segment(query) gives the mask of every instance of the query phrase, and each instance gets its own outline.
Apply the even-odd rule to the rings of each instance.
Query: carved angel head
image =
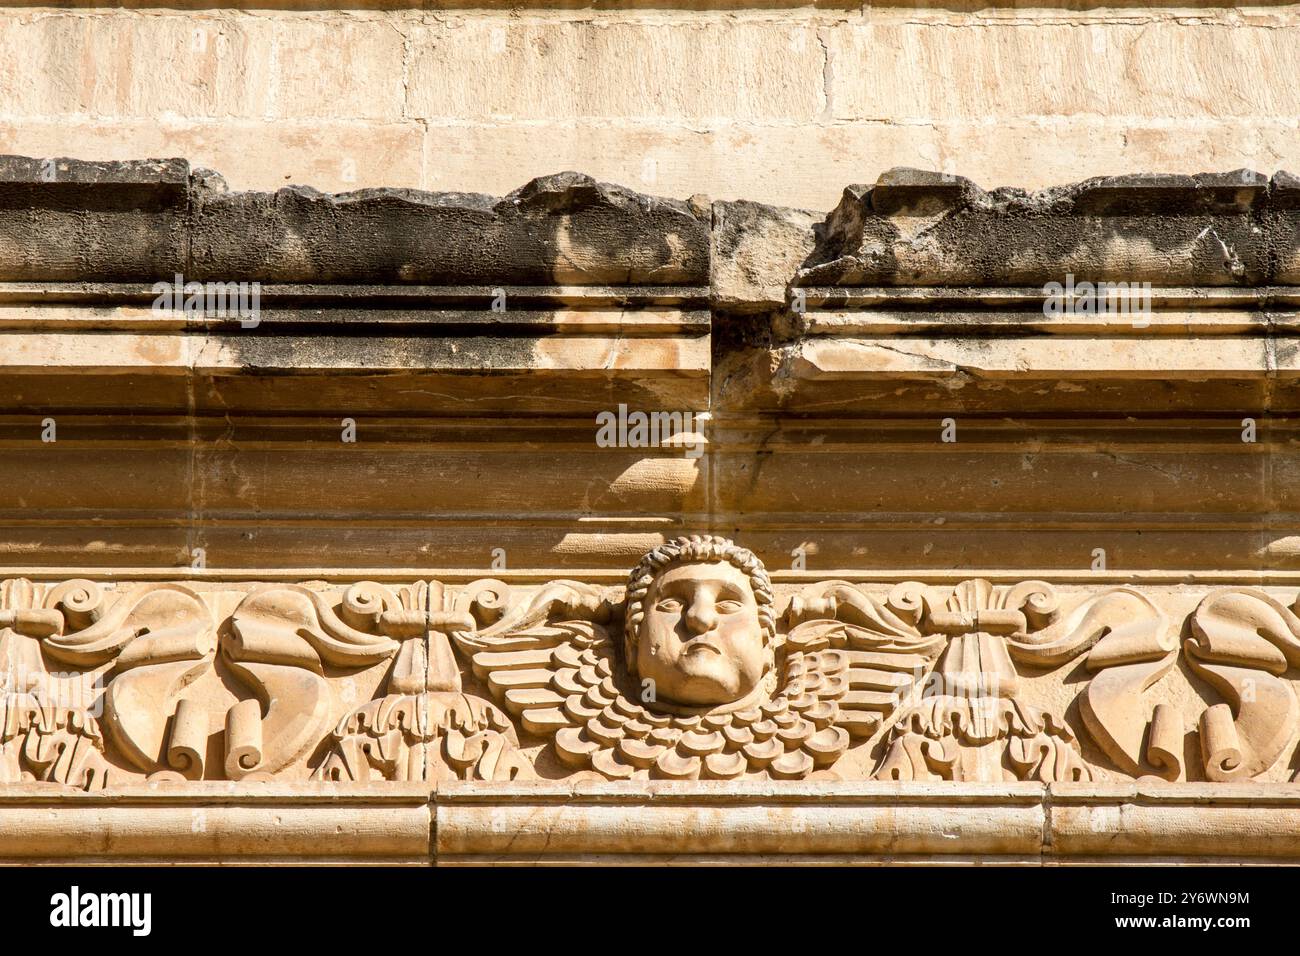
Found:
[[[708,707],[741,702],[753,694],[773,667],[775,627],[771,582],[762,563],[753,553],[715,535],[677,538],[645,554],[631,573],[627,589],[625,620],[625,661],[629,672],[640,681],[653,680],[655,699],[691,707]]]

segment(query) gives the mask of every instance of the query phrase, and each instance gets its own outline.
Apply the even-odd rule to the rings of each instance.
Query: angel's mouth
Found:
[[[701,650],[707,650],[711,651],[719,656],[722,656],[722,650],[712,643],[708,643],[698,639],[686,645],[683,652],[688,655]]]

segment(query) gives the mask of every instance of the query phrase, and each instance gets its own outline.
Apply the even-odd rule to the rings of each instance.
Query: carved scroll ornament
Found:
[[[599,779],[843,779],[1072,782],[1122,776],[1229,781],[1278,777],[1300,731],[1300,705],[1290,677],[1300,662],[1300,615],[1263,589],[1226,588],[1211,592],[1180,625],[1145,594],[1127,586],[1062,594],[1042,580],[1003,585],[977,579],[939,588],[912,581],[883,589],[833,579],[779,595],[758,557],[724,538],[691,535],[647,552],[621,589],[565,580],[517,590],[491,578],[455,588],[437,582],[223,586],[202,591],[181,584],[0,583],[0,784],[36,781],[91,790],[145,781],[227,780],[426,781],[587,775]],[[1178,668],[1191,686],[1171,691]]]
[[[1201,747],[1207,778],[1218,781],[1250,779],[1274,766],[1294,737],[1300,712],[1293,686],[1281,676],[1300,663],[1300,619],[1293,610],[1259,590],[1231,588],[1211,594],[1198,606],[1191,620],[1192,637],[1184,645],[1190,667],[1226,699],[1205,709],[1200,722]]]
[[[1091,771],[1081,758],[1075,736],[1062,715],[1030,705],[1022,697],[1017,664],[1039,668],[1064,664],[1096,643],[1114,622],[1143,631],[1163,629],[1164,615],[1134,594],[1121,589],[1104,592],[1062,617],[1056,591],[1045,582],[1031,581],[1012,586],[995,586],[984,580],[971,580],[945,590],[911,582],[896,586],[884,608],[894,612],[887,627],[938,662],[922,675],[921,661],[909,661],[918,677],[906,691],[907,700],[890,730],[887,751],[876,775],[884,779],[994,781],[1007,780],[1074,781],[1091,779]],[[792,605],[792,616],[820,607],[823,615],[843,621],[844,640],[860,642],[880,633],[881,611],[861,590],[841,581],[815,587]],[[897,704],[880,694],[877,703],[882,717]],[[904,682],[895,680],[895,693],[904,691]],[[880,659],[880,646],[873,646],[873,661]]]

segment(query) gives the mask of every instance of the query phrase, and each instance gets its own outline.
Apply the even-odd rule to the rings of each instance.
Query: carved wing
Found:
[[[903,701],[926,679],[945,643],[943,635],[924,635],[916,628],[922,612],[922,600],[916,585],[899,585],[882,603],[847,581],[831,581],[812,586],[792,600],[786,616],[792,626],[786,638],[787,667],[794,673],[804,669],[821,673],[831,692],[826,699],[836,707],[831,723],[856,740],[868,740],[889,723]]]
[[[606,626],[612,608],[597,589],[570,582],[558,582],[542,590],[524,609],[502,618],[478,634],[455,634],[458,645],[499,702],[533,734],[553,737],[556,754],[565,765],[578,770],[589,769],[608,779],[733,779],[750,773],[797,780],[834,763],[848,747],[850,734],[833,723],[839,712],[834,702],[850,691],[850,681],[866,673],[852,669],[842,650],[802,650],[769,675],[767,698],[748,707],[692,713],[670,713],[644,706],[624,672]],[[488,589],[488,607],[500,606],[500,591]]]
[[[611,609],[599,589],[575,582],[557,581],[544,588],[526,605],[504,614],[510,591],[501,581],[483,581],[469,587],[465,600],[479,619],[498,618],[480,632],[453,631],[453,640],[497,701],[532,735],[555,738],[556,753],[566,765],[585,770],[599,746],[602,714],[612,718],[628,708],[623,689],[615,685],[614,648],[604,623],[609,620]],[[594,737],[583,736],[589,725]],[[620,710],[613,707],[619,700],[625,703]]]
[[[1061,617],[1055,590],[1041,580],[1000,587],[976,578],[951,588],[932,588],[911,581],[897,586],[884,601],[876,601],[857,588],[839,581],[819,586],[792,602],[791,617],[815,617],[790,631],[789,649],[827,647],[844,655],[847,686],[839,698],[837,723],[866,739],[887,728],[887,746],[876,776],[896,780],[977,780],[1036,779],[1048,782],[1087,779],[1091,773],[1080,756],[1074,734],[1058,714],[1029,705],[1020,695],[1021,678],[1015,664],[1042,667],[1059,666],[1101,642],[1121,654],[1162,631],[1163,617],[1135,594],[1118,591],[1099,596]],[[1112,728],[1125,705],[1103,689],[1098,699],[1111,706],[1104,718]]]

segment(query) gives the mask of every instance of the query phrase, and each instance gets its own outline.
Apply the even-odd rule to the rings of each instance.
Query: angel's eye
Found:
[[[742,609],[743,605],[740,601],[732,600],[724,600],[718,602],[716,606],[718,611],[722,613],[729,614],[734,613]]]
[[[680,600],[673,598],[663,598],[655,606],[656,610],[664,612],[676,612],[681,610],[683,606]]]

